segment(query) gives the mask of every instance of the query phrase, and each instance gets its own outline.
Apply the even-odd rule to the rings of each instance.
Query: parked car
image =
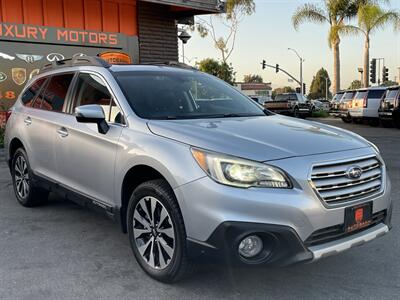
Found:
[[[302,262],[312,262],[373,240],[389,231],[392,211],[391,188],[385,164],[376,146],[356,134],[330,126],[269,113],[252,100],[223,81],[194,69],[177,65],[111,65],[96,57],[75,57],[46,67],[28,83],[12,109],[6,125],[5,140],[5,154],[12,177],[14,190],[18,203],[27,207],[45,204],[50,190],[78,203],[95,207],[118,222],[123,232],[127,232],[134,256],[145,272],[157,280],[171,282],[184,276],[194,258],[203,255],[214,255],[231,264],[242,266],[267,265],[286,265]]]
[[[393,86],[389,87],[384,95],[378,112],[380,120],[383,126],[387,127],[393,124],[400,129],[400,86]]]
[[[383,95],[386,91],[386,87],[371,87],[369,88],[365,88],[359,89],[354,97],[351,107],[349,109],[349,113],[351,117],[354,122],[358,123],[365,120],[372,126],[379,126],[379,118],[378,111]]]
[[[355,96],[357,91],[355,90],[349,90],[344,93],[344,94],[341,99],[339,105],[338,116],[346,123],[351,123],[352,121],[349,111],[352,105],[352,102]]]
[[[311,111],[329,111],[330,109],[330,103],[328,100],[322,99],[316,99],[314,100],[310,100],[312,106]]]
[[[305,118],[308,116],[310,116],[312,108],[311,103],[305,96],[300,93],[285,93],[276,95],[274,101],[266,101],[264,104],[265,108],[276,113],[281,114]]]
[[[338,91],[333,97],[330,103],[330,114],[335,117],[339,117],[339,109],[340,101],[342,98],[345,92],[346,91]]]

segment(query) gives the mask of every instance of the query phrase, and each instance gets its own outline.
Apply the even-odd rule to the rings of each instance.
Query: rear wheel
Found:
[[[26,207],[31,207],[41,205],[47,202],[48,198],[49,192],[39,188],[35,186],[32,180],[33,175],[25,150],[22,148],[18,148],[15,153],[12,162],[12,175],[14,191],[17,199],[20,204]]]
[[[346,117],[341,117],[342,121],[346,123],[351,123],[352,121],[352,119],[350,115],[348,113]]]
[[[387,128],[393,127],[393,121],[389,120],[382,120],[381,118],[380,122],[382,126],[382,127]]]
[[[131,197],[128,209],[128,232],[131,245],[134,254],[139,264],[145,272],[155,279],[164,282],[173,282],[178,280],[187,273],[190,263],[187,256],[186,243],[186,234],[182,216],[173,191],[165,180],[152,180],[144,183],[137,187]]]

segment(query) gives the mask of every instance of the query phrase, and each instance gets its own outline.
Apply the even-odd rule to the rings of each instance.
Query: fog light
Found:
[[[257,255],[262,251],[263,247],[263,243],[261,239],[257,236],[253,235],[249,236],[248,236],[241,241],[239,245],[239,254],[245,258],[249,258],[253,257]]]

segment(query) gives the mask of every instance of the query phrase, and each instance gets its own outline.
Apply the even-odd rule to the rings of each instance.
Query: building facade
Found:
[[[41,67],[53,61],[71,57],[77,55],[94,55],[106,51],[118,51],[128,53],[134,63],[164,61],[178,61],[178,45],[177,30],[179,24],[192,24],[194,15],[224,12],[224,7],[219,0],[68,0],[0,0],[0,111],[5,111],[12,106],[27,81],[38,72]]]

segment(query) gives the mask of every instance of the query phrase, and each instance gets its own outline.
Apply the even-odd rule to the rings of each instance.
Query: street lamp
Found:
[[[301,94],[304,94],[303,85],[303,66],[302,66],[304,61],[305,61],[298,53],[295,49],[291,48],[288,48],[289,51],[293,51],[298,57],[300,61],[300,80],[301,88],[300,86]]]
[[[186,30],[182,30],[178,37],[179,37],[179,38],[182,42],[182,59],[183,63],[185,63],[184,46],[188,41],[191,37],[191,36]]]
[[[361,81],[360,79],[361,85],[362,87],[363,85],[363,75],[364,69],[360,67],[359,66],[358,71],[361,75],[360,74],[361,77]]]

